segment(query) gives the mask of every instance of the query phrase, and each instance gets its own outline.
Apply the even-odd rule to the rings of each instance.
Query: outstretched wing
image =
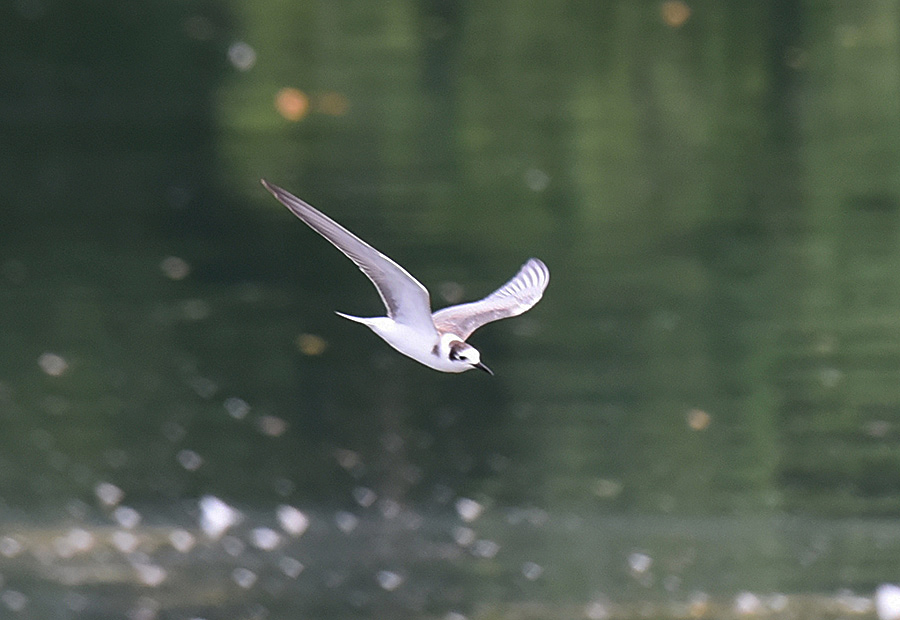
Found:
[[[310,205],[281,188],[262,180],[262,184],[283,204],[305,223],[329,241],[356,264],[359,268],[374,284],[386,308],[388,316],[399,323],[430,333],[436,331],[432,322],[429,295],[427,289],[398,264]]]
[[[535,258],[530,258],[520,269],[516,275],[496,291],[479,301],[449,307],[435,312],[432,316],[435,325],[439,331],[452,333],[465,340],[478,328],[492,321],[519,315],[533,307],[541,298],[549,282],[549,270],[543,262]]]

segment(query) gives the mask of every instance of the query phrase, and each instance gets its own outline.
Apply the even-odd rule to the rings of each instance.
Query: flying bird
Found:
[[[397,351],[429,367],[443,372],[458,373],[477,368],[493,375],[492,371],[482,362],[479,351],[465,341],[476,329],[490,322],[519,315],[533,307],[541,298],[549,282],[549,270],[541,260],[531,257],[507,283],[481,300],[448,307],[432,313],[428,290],[401,266],[307,203],[281,188],[262,180],[263,186],[300,219],[330,242],[350,259],[372,281],[386,307],[386,317],[359,317],[337,312],[340,316],[367,326]]]

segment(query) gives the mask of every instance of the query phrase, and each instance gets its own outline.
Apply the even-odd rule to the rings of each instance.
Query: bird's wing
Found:
[[[398,264],[310,205],[281,188],[262,180],[263,186],[300,219],[329,241],[356,264],[359,268],[374,284],[387,310],[387,316],[399,323],[430,333],[436,333],[432,320],[429,295],[427,289]]]
[[[448,307],[435,312],[431,318],[439,331],[452,333],[465,340],[478,328],[492,321],[519,315],[533,307],[541,298],[549,282],[549,270],[543,262],[535,258],[530,258],[520,269],[516,275],[496,291],[479,301]]]

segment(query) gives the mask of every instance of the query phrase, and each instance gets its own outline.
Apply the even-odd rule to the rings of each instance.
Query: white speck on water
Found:
[[[60,558],[65,559],[73,557],[75,553],[74,547],[70,542],[67,537],[63,536],[55,538],[52,542],[55,554]]]
[[[838,385],[843,378],[844,374],[840,369],[829,367],[827,368],[823,368],[820,372],[820,381],[823,386],[827,388],[833,388]]]
[[[455,508],[460,518],[464,521],[468,523],[475,521],[482,514],[484,509],[483,505],[474,500],[467,498],[459,498],[455,504]]]
[[[634,573],[640,575],[646,573],[651,567],[653,563],[653,559],[647,554],[638,552],[630,553],[627,559],[630,570]]]
[[[734,611],[739,615],[758,615],[764,608],[762,602],[758,596],[750,592],[745,591],[736,595],[733,606]]]
[[[278,563],[279,567],[284,574],[292,579],[298,577],[304,568],[303,564],[294,558],[285,556],[286,557],[281,558]]]
[[[45,352],[38,358],[38,365],[44,373],[50,376],[58,377],[65,373],[69,366],[67,361],[61,356],[55,353]]]
[[[789,599],[787,595],[780,593],[775,593],[769,595],[766,599],[766,607],[770,610],[777,613],[783,612],[788,607]]]
[[[188,276],[191,268],[188,262],[181,258],[173,256],[170,256],[163,259],[160,263],[160,268],[165,276],[174,281],[182,280]]]
[[[189,449],[182,449],[177,454],[176,458],[183,468],[188,471],[195,471],[201,467],[204,460],[197,452]]]
[[[379,503],[380,512],[385,519],[393,519],[399,516],[401,512],[401,505],[397,502],[391,499],[384,499]]]
[[[693,617],[704,617],[708,614],[710,597],[706,592],[700,591],[693,591],[690,595],[688,601],[688,612]]]
[[[586,606],[585,613],[586,617],[590,620],[608,620],[611,614],[607,604],[600,601],[594,601]]]
[[[263,415],[257,421],[257,425],[261,433],[270,437],[277,437],[285,433],[288,428],[288,423],[284,419],[271,415]]]
[[[340,466],[351,473],[363,466],[361,456],[356,452],[351,450],[341,449],[336,451],[336,458]]]
[[[287,534],[295,537],[299,537],[306,531],[309,526],[309,519],[303,512],[296,508],[288,505],[279,505],[276,511],[276,516],[280,526]]]
[[[490,540],[483,539],[475,542],[472,548],[472,552],[475,556],[488,559],[495,557],[499,551],[500,547],[498,543]]]
[[[377,573],[376,578],[380,586],[387,591],[393,591],[399,587],[403,583],[404,579],[403,577],[396,573],[391,571],[382,570]]]
[[[132,529],[138,525],[141,520],[141,516],[139,512],[131,507],[123,506],[118,506],[113,513],[113,517],[120,526],[128,529]]]
[[[467,617],[459,612],[451,611],[444,615],[443,620],[467,620]]]
[[[143,584],[150,587],[158,587],[167,578],[167,571],[159,565],[147,563],[134,563],[133,567],[137,575],[138,580]]]
[[[111,544],[122,553],[131,553],[136,549],[139,543],[139,538],[129,531],[121,530],[116,530],[110,537]]]
[[[212,398],[218,391],[219,387],[217,383],[211,379],[198,376],[191,379],[189,382],[190,387],[194,390],[197,395],[204,399]]]
[[[370,507],[377,499],[377,494],[369,488],[360,486],[353,489],[352,494],[355,501],[362,507]]]
[[[259,527],[253,529],[250,534],[251,545],[261,550],[270,551],[278,547],[281,542],[281,536],[273,529],[266,527]]]
[[[249,404],[241,398],[235,397],[229,397],[224,402],[224,407],[227,413],[233,418],[237,420],[243,420],[249,413],[251,408]]]
[[[530,561],[525,563],[522,567],[522,573],[525,578],[531,581],[537,580],[541,576],[543,572],[543,568],[536,563]]]
[[[470,545],[475,541],[476,535],[473,529],[466,527],[456,527],[453,532],[453,537],[456,543],[461,546],[466,547]]]
[[[900,587],[893,584],[880,584],[875,591],[875,609],[879,620],[896,620],[900,619]]]
[[[241,513],[213,495],[208,495],[202,497],[199,501],[199,506],[201,511],[200,520],[200,527],[207,536],[214,540],[220,538],[227,530],[241,521],[243,517]]]
[[[545,171],[535,168],[531,168],[524,173],[524,182],[529,189],[535,192],[543,191],[549,185],[550,177]]]
[[[16,612],[22,611],[28,603],[28,597],[19,591],[13,590],[6,590],[0,594],[0,599],[9,610]]]
[[[232,536],[225,536],[222,540],[222,545],[227,554],[233,557],[238,557],[245,551],[246,546],[239,538]]]
[[[358,526],[359,520],[356,516],[351,513],[340,511],[335,516],[335,522],[339,530],[346,534],[348,534],[354,530]]]
[[[195,545],[196,541],[195,537],[188,531],[181,529],[176,529],[169,534],[168,538],[170,543],[174,549],[182,553],[186,553],[192,549]]]
[[[227,55],[229,60],[233,67],[240,71],[246,71],[250,69],[255,65],[257,57],[255,49],[250,45],[243,41],[238,41],[231,44],[228,49]]]
[[[128,620],[155,620],[158,616],[160,605],[158,601],[150,597],[142,596],[138,600],[135,606],[126,612],[126,616]]]
[[[22,552],[24,548],[21,542],[10,536],[3,536],[0,540],[0,555],[1,555],[7,558],[14,558]]]
[[[65,544],[71,549],[73,553],[83,553],[92,549],[96,540],[91,533],[81,528],[73,528],[63,537],[66,542]]]
[[[236,584],[242,588],[247,589],[251,588],[255,583],[257,579],[257,575],[252,571],[246,568],[239,567],[232,570],[232,577]]]
[[[94,492],[99,501],[105,506],[110,507],[118,505],[124,497],[124,491],[112,483],[104,482],[100,482],[94,487]]]

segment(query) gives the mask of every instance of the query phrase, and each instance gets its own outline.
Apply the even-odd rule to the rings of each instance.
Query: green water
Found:
[[[739,614],[754,595],[768,614],[872,614],[872,591],[900,574],[900,127],[896,5],[877,1],[520,2],[59,2],[23,0],[0,7],[0,504],[0,617],[33,618],[593,618]],[[483,327],[471,339],[495,374],[442,375],[397,354],[366,329],[337,317],[334,310],[365,316],[382,312],[376,291],[349,261],[287,212],[258,184],[261,176],[303,197],[391,256],[429,287],[435,307],[481,297],[503,283],[531,255],[546,261],[553,275],[544,300],[525,316]],[[213,495],[244,513],[244,520],[216,541],[200,531],[198,500]],[[310,518],[310,530],[294,539],[281,530],[276,515],[279,505],[295,506]],[[279,534],[274,547],[254,544],[257,527]],[[193,536],[189,549],[172,542],[174,531]],[[122,493],[104,504],[104,482]]]

